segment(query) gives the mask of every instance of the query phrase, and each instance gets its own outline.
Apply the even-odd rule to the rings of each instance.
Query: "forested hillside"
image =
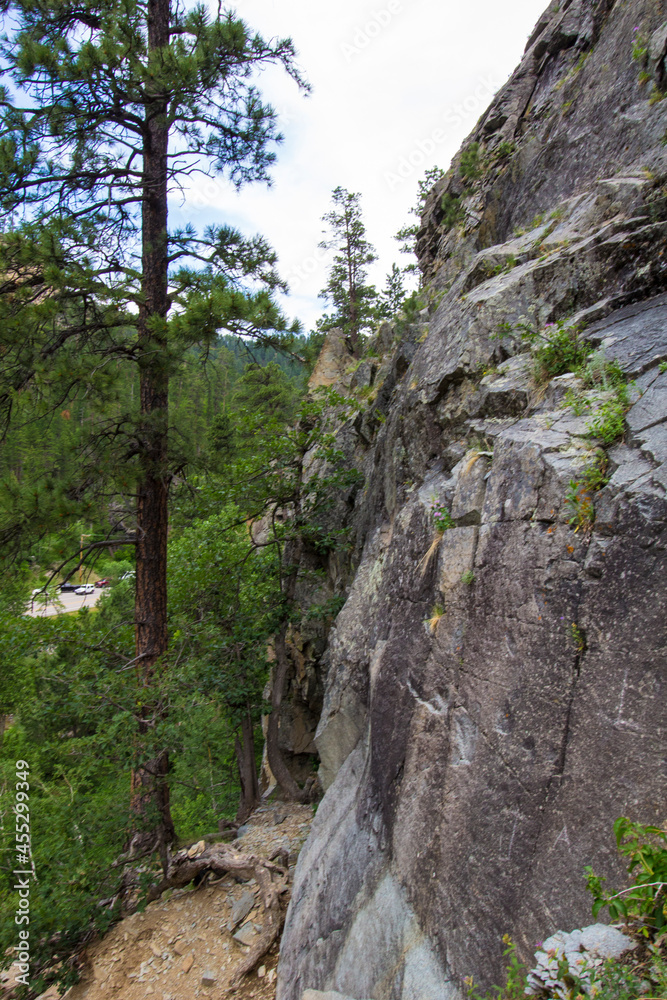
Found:
[[[539,20],[519,65],[451,162],[425,170],[411,219],[396,236],[410,263],[382,262],[387,281],[380,291],[369,275],[378,261],[358,194],[336,185],[323,217],[307,221],[326,268],[321,312],[308,332],[294,317],[280,259],[266,239],[218,222],[174,224],[176,200],[196,178],[220,179],[237,193],[269,180],[281,146],[280,113],[262,91],[265,69],[304,97],[310,88],[290,38],[264,38],[233,12],[152,0],[7,0],[0,50],[0,906],[0,949],[15,975],[0,988],[19,1000],[72,988],[71,998],[149,995],[168,972],[181,999],[238,988],[242,1000],[522,1000],[660,1000],[667,984],[667,863],[664,780],[667,271],[667,22],[653,0],[554,0]],[[61,603],[79,583],[99,598],[72,612]]]

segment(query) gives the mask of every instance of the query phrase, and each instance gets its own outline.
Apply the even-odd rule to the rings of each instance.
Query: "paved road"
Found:
[[[62,606],[55,606],[52,604],[47,604],[45,608],[43,604],[39,599],[29,605],[27,610],[27,614],[34,617],[53,616],[62,613],[76,611],[83,607],[91,607],[95,605],[99,599],[102,593],[102,589],[96,589],[93,594],[83,595],[78,595],[72,592],[63,593],[59,595],[60,601]]]

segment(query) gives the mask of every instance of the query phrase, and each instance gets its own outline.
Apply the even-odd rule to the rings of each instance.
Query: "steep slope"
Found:
[[[326,791],[298,865],[279,965],[278,1000],[299,1000],[305,988],[329,988],[373,1000],[428,1000],[459,995],[463,976],[487,983],[500,980],[503,933],[512,934],[525,958],[548,933],[588,922],[591,912],[581,873],[585,863],[621,878],[610,827],[619,814],[663,824],[667,759],[665,567],[667,460],[667,315],[665,239],[667,235],[666,11],[653,0],[552,3],[530,39],[524,60],[428,200],[418,243],[431,306],[422,323],[383,328],[372,357],[346,381],[373,401],[339,439],[365,476],[364,490],[341,505],[356,538],[355,574],[323,658],[324,704],[316,739]],[[586,350],[598,348],[586,381],[571,374],[535,379],[535,346],[560,333],[557,323],[585,325]],[[605,424],[621,408],[622,438]],[[619,367],[635,385],[619,391]]]

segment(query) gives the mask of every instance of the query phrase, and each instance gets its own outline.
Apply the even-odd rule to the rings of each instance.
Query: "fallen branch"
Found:
[[[282,898],[288,888],[288,872],[287,868],[255,855],[241,852],[228,844],[215,844],[191,858],[186,850],[179,851],[170,861],[166,875],[160,882],[150,888],[147,898],[148,903],[157,899],[168,889],[185,887],[195,879],[199,884],[209,872],[218,877],[228,874],[248,880],[254,878],[257,882],[264,911],[261,934],[237,968],[230,986],[235,988],[246,974],[252,971],[262,957],[266,954],[280,934],[284,922],[285,908],[282,904]]]

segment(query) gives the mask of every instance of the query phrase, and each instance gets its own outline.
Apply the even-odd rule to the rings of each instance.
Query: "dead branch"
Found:
[[[243,977],[253,969],[270,948],[279,935],[283,926],[286,907],[282,906],[282,899],[288,888],[288,869],[253,854],[242,853],[231,845],[218,843],[211,846],[195,857],[190,857],[187,850],[179,851],[170,861],[166,876],[148,891],[148,902],[158,899],[167,889],[184,887],[194,880],[200,883],[208,873],[218,877],[228,874],[248,880],[253,877],[258,885],[264,910],[261,934],[239,966],[230,985],[235,988]]]

